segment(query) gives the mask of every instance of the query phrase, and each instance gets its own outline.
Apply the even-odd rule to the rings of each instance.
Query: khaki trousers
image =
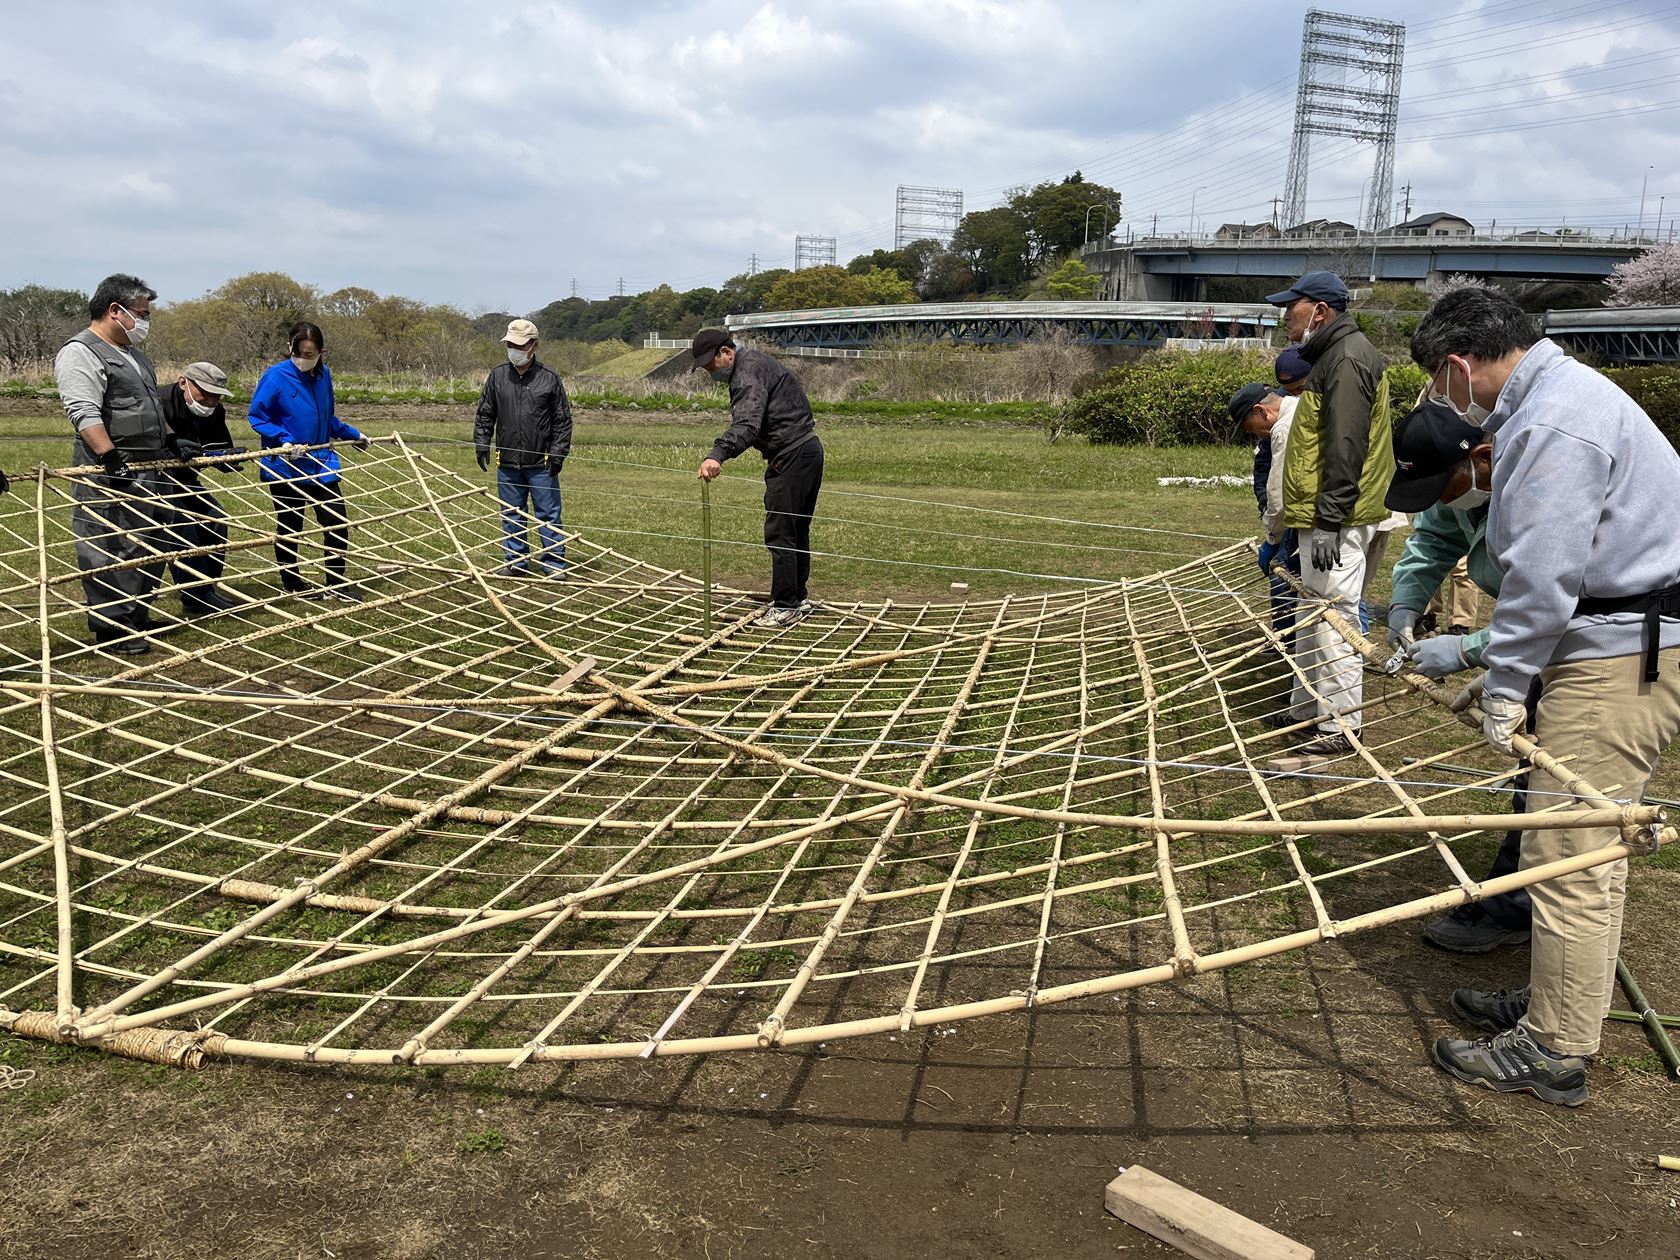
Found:
[[[1444,631],[1450,626],[1477,627],[1480,617],[1481,590],[1469,576],[1466,560],[1461,558],[1452,570],[1448,580],[1433,595],[1426,610],[1440,617],[1444,612],[1447,618],[1440,628]]]
[[[1663,651],[1658,682],[1644,683],[1642,654],[1564,663],[1542,670],[1536,740],[1575,773],[1611,797],[1640,800],[1660,756],[1680,734],[1680,647]],[[1530,1006],[1522,1022],[1538,1042],[1569,1056],[1596,1053],[1614,989],[1626,891],[1627,861],[1601,865],[1531,886],[1533,909]],[[1614,827],[1523,832],[1520,866],[1524,869],[1616,844],[1620,835]],[[1563,792],[1556,780],[1538,768],[1531,771],[1531,794]],[[1558,803],[1556,796],[1530,795],[1537,807]]]

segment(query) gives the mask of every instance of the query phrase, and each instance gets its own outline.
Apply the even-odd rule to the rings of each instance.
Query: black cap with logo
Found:
[[[1392,511],[1419,512],[1436,503],[1461,464],[1468,458],[1471,450],[1489,440],[1488,435],[1442,402],[1425,402],[1407,414],[1395,425],[1393,439],[1396,469],[1384,504]]]

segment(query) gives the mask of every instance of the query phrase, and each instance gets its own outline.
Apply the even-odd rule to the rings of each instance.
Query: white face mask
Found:
[[[130,345],[137,346],[143,343],[149,334],[149,318],[141,318],[136,316],[125,307],[119,305],[117,309],[134,321],[132,327],[124,328],[118,320],[118,327],[122,329],[127,340]]]
[[[194,415],[204,419],[214,414],[215,407],[194,401],[189,396],[186,400],[188,409]]]
[[[1491,414],[1490,410],[1474,402],[1470,377],[1467,367],[1465,373],[1466,391],[1471,400],[1465,408],[1460,408],[1450,399],[1450,385],[1452,370],[1452,365],[1450,359],[1447,364],[1446,390],[1440,393],[1431,392],[1428,401],[1445,405],[1466,422],[1479,428],[1483,427]]]
[[[535,353],[510,346],[507,350],[507,357],[510,363],[516,368],[521,368],[530,363]]]
[[[1470,487],[1462,494],[1444,503],[1445,507],[1461,511],[1468,511],[1486,504],[1490,499],[1491,491],[1479,488],[1476,484],[1476,470],[1472,462],[1472,477]]]
[[[291,361],[298,371],[305,373],[312,371],[320,361],[320,355],[307,356],[293,355]]]

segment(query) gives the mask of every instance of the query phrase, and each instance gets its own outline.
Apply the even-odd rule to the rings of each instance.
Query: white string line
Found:
[[[1048,523],[1133,532],[1160,534],[1229,544],[1245,537],[1203,534],[1180,530],[1091,521],[1077,518],[1066,518],[903,496],[830,488],[824,485],[823,496],[840,496],[903,503]],[[568,455],[567,460],[652,470],[688,476],[693,475],[681,468],[585,455]],[[463,445],[473,445],[471,441],[438,435],[425,435],[416,441]],[[724,473],[718,479],[751,483],[754,478]]]

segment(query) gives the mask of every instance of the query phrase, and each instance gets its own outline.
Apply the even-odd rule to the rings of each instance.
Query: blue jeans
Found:
[[[537,517],[541,549],[536,559],[545,571],[563,570],[565,566],[565,546],[560,527],[562,502],[558,476],[543,466],[523,468],[500,466],[497,471],[497,494],[502,507],[503,547],[506,564],[512,568],[525,569],[530,550],[527,539],[528,517]]]
[[[1288,583],[1277,577],[1269,576],[1273,628],[1283,639],[1287,648],[1293,649],[1295,640],[1294,629],[1298,615],[1299,597]],[[1301,569],[1297,530],[1291,529],[1285,531],[1278,556],[1292,574],[1299,576]]]

